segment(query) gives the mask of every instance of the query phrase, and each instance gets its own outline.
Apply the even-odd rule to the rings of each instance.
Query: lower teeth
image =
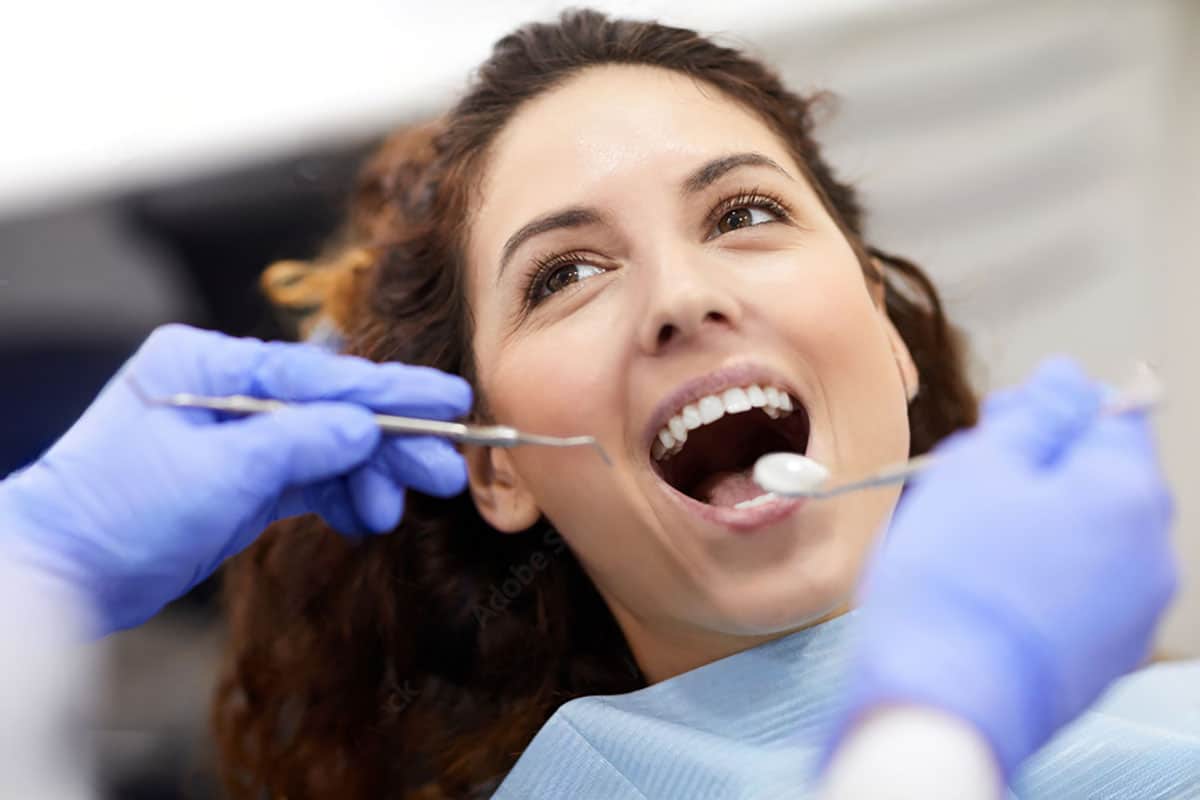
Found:
[[[765,504],[777,499],[777,495],[771,492],[767,492],[754,498],[737,503],[733,507],[736,509],[750,508]]]

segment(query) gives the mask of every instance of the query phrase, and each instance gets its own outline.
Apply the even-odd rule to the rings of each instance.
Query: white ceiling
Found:
[[[103,3],[63,0],[8,2],[0,15],[5,44],[0,50],[0,94],[5,122],[0,157],[0,213],[55,201],[64,196],[217,167],[379,129],[400,118],[444,104],[497,38],[525,21],[549,18],[567,4],[556,0],[425,2],[370,0],[341,0],[337,3],[284,0],[211,0],[202,4],[165,3],[154,0],[115,0]],[[897,13],[933,4],[932,0],[691,0],[601,0],[591,5],[617,14],[658,18],[708,31],[749,37],[767,30],[842,24],[866,14]]]

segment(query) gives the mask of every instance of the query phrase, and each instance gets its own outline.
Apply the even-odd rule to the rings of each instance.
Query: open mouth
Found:
[[[699,502],[718,507],[735,507],[765,493],[752,479],[754,462],[768,452],[785,451],[805,454],[809,443],[810,422],[806,407],[785,390],[772,386],[750,384],[707,395],[683,407],[660,429],[651,449],[651,460],[655,470],[668,485]]]

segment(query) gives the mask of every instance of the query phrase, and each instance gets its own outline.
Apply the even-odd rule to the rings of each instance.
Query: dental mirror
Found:
[[[881,468],[866,476],[855,480],[842,480],[831,485],[826,483],[831,473],[824,465],[802,454],[791,452],[773,452],[762,456],[754,463],[753,480],[769,494],[748,502],[755,505],[777,497],[792,498],[827,498],[859,490],[901,483],[935,463],[936,457],[932,454],[927,454]],[[1144,363],[1139,363],[1133,377],[1120,391],[1113,391],[1098,413],[1104,416],[1151,410],[1158,406],[1163,392],[1162,385],[1154,371]]]
[[[755,462],[753,476],[755,483],[768,492],[782,496],[804,496],[820,487],[829,477],[829,470],[819,462],[801,454],[792,452],[773,452],[764,455]]]

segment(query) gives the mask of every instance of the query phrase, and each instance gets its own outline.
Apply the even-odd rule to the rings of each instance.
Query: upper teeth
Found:
[[[684,407],[661,428],[652,446],[652,456],[656,461],[669,457],[679,452],[688,437],[688,432],[716,421],[727,414],[743,413],[754,408],[760,408],[773,419],[789,414],[794,408],[792,399],[786,391],[770,386],[763,387],[755,384],[742,387],[733,387],[716,394],[707,395]]]

